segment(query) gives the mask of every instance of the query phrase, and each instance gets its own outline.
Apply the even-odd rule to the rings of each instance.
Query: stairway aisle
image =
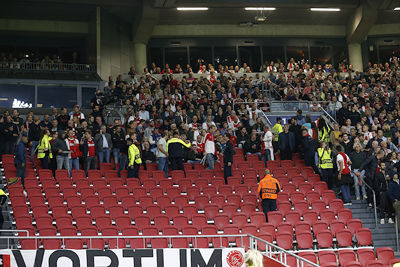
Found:
[[[370,229],[372,233],[373,243],[374,247],[391,247],[395,251],[395,255],[399,257],[400,253],[396,253],[397,249],[396,244],[396,240],[395,225],[387,223],[387,219],[385,224],[380,224],[380,220],[378,216],[378,223],[377,228],[375,224],[374,209],[372,208],[368,208],[366,201],[360,200],[352,200],[352,205],[345,207],[351,209],[353,214],[353,218],[362,220],[363,227]]]
[[[3,224],[1,228],[3,230],[11,230],[13,229],[12,222],[12,218],[10,212],[12,210],[11,205],[10,199],[8,198],[6,203],[3,205],[2,210],[2,215],[4,220]],[[8,196],[8,191],[6,186],[6,180],[3,172],[3,168],[1,166],[0,175],[0,179],[1,181],[0,185],[0,189],[4,190]],[[0,249],[7,249],[8,247],[7,248],[8,243],[6,239],[0,239]],[[10,235],[13,233],[11,232],[0,232],[0,235]]]

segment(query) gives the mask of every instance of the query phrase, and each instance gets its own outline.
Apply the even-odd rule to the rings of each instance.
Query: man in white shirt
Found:
[[[164,171],[167,178],[168,178],[168,158],[167,145],[168,135],[167,131],[164,131],[161,135],[161,137],[158,142],[157,145],[157,154],[156,154],[158,162],[158,170],[160,170]]]
[[[351,205],[350,184],[352,184],[353,180],[351,176],[351,161],[348,155],[345,154],[342,150],[343,150],[342,146],[338,145],[336,148],[338,154],[336,160],[338,171],[338,180],[341,186],[340,186],[342,193],[344,205]]]
[[[213,125],[209,128],[209,132],[205,135],[203,143],[205,144],[205,148],[204,148],[206,156],[206,162],[208,166],[207,169],[214,169],[214,164],[215,160],[214,156],[216,155],[216,151],[215,140],[213,135],[216,129],[216,127],[217,126]]]
[[[274,160],[273,145],[272,143],[273,139],[273,135],[271,131],[270,132],[270,128],[268,125],[264,127],[264,134],[263,138],[264,146],[264,154],[263,156],[265,167],[267,167],[267,161],[272,160]]]
[[[150,119],[150,117],[149,112],[145,109],[145,105],[143,105],[145,104],[141,105],[141,110],[139,112],[139,118],[144,120],[146,121]]]
[[[202,125],[202,129],[207,130],[209,130],[211,126],[216,126],[214,122],[211,120],[211,116],[209,114],[206,118],[206,123],[205,121]]]

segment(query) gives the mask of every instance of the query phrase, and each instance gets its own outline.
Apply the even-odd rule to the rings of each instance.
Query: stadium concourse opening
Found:
[[[9,1],[5,0],[0,11],[0,139],[0,225],[0,266],[211,266],[219,267],[304,266],[376,267],[400,264],[398,226],[400,211],[400,30],[400,3],[395,0],[337,0],[223,1],[161,0]]]

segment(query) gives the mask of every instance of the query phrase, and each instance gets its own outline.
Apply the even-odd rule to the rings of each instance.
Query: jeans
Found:
[[[262,201],[262,205],[263,211],[265,215],[266,219],[266,222],[268,222],[268,217],[267,215],[269,211],[276,211],[276,200],[274,199],[263,199]]]
[[[105,161],[106,163],[110,163],[110,150],[108,149],[103,149],[102,151],[98,152],[99,160],[100,163],[103,163]]]
[[[343,198],[343,202],[346,203],[350,203],[351,201],[350,189],[348,184],[342,184],[341,187],[342,194]]]
[[[68,157],[67,156],[57,155],[56,157],[57,169],[62,169],[63,165],[65,169],[69,171],[69,175],[71,176],[72,175],[70,167],[70,161]]]
[[[88,175],[88,171],[89,169],[92,170],[96,169],[96,157],[87,157],[85,160],[85,171],[86,175]]]
[[[38,141],[32,141],[32,145],[30,149],[31,149],[30,151],[31,161],[33,164],[34,160],[34,157],[35,151],[39,143]]]
[[[112,152],[113,154],[115,164],[118,164],[119,163],[119,159],[120,149],[118,148],[113,148]]]
[[[22,164],[17,164],[16,167],[16,177],[19,177],[22,185],[24,185],[24,179],[26,175],[26,163],[23,167]]]
[[[260,160],[262,155],[261,152],[251,153],[247,152],[249,153],[246,153],[246,155],[250,155],[254,154],[258,155],[258,156]]]
[[[357,174],[359,170],[358,169],[354,169],[352,172],[352,174],[354,181],[355,192],[356,198],[360,198],[360,184],[359,186],[358,182],[359,176],[358,178],[356,174]],[[365,183],[363,182],[361,187],[362,193],[362,195],[367,195]],[[364,169],[360,174],[360,178],[363,178],[365,173]]]
[[[120,178],[120,174],[121,170],[125,170],[126,168],[127,163],[128,159],[127,155],[122,153],[120,153],[119,158],[120,166],[119,164],[118,175]]]
[[[271,159],[271,151],[269,149],[265,149],[264,152],[263,157],[265,168],[267,168],[267,161],[270,161]]]
[[[75,159],[70,158],[69,161],[69,173],[72,174],[72,168],[73,166],[75,170],[79,170],[79,158],[75,158]]]
[[[214,158],[214,154],[210,153],[209,153],[207,154],[206,155],[206,161],[208,166],[207,169],[209,169],[213,170],[214,168],[214,162],[215,162]]]
[[[168,158],[166,157],[159,157],[158,160],[158,170],[163,171],[164,171],[165,174],[168,179]]]

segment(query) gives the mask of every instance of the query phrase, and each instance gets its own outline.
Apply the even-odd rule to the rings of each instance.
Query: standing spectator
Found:
[[[67,109],[64,107],[62,108],[61,109],[61,113],[57,118],[58,124],[61,129],[65,130],[67,128],[68,122],[70,118],[67,113]]]
[[[12,120],[13,118],[13,122],[18,128],[20,132],[21,130],[21,128],[24,124],[24,119],[20,117],[20,114],[18,110],[16,109],[13,110],[13,115]]]
[[[224,134],[225,148],[223,152],[224,158],[224,174],[225,184],[229,183],[228,182],[227,178],[231,176],[232,176],[233,154],[234,155],[235,153],[234,148],[232,142],[230,141],[231,137],[232,136],[228,133]]]
[[[179,138],[179,132],[175,131],[173,135],[173,138],[169,139],[167,143],[167,150],[168,156],[171,162],[171,166],[172,170],[183,170],[184,172],[183,157],[183,147],[190,148],[191,146],[190,142],[188,140],[185,142]]]
[[[277,194],[280,192],[281,188],[279,183],[277,179],[273,178],[270,173],[269,169],[266,169],[264,173],[264,177],[259,183],[258,190],[258,194],[262,201],[262,207],[266,218],[266,222],[268,222],[268,212],[271,211],[275,211],[276,209],[276,204]]]
[[[112,143],[111,136],[108,132],[107,134],[107,129],[105,125],[101,125],[100,132],[95,136],[95,140],[97,147],[97,152],[99,157],[99,161],[101,165],[105,160],[106,163],[110,163],[110,151],[112,148]]]
[[[274,160],[273,141],[273,135],[271,131],[270,132],[270,128],[268,125],[264,127],[263,144],[264,153],[263,154],[264,164],[266,168],[267,166],[267,161],[272,160]]]
[[[121,125],[116,125],[114,130],[111,136],[112,138],[113,150],[113,155],[115,164],[118,164],[119,162],[120,153],[123,148],[123,147],[125,144],[125,138]]]
[[[215,144],[214,133],[216,129],[216,127],[215,125],[211,125],[209,129],[209,132],[205,135],[204,140],[204,147],[206,158],[207,169],[211,169],[212,170],[214,169],[214,165],[215,159],[217,153]]]
[[[246,141],[244,145],[244,153],[247,155],[255,154],[258,155],[259,159],[261,159],[261,146],[259,141],[255,133],[252,133],[249,140]]]
[[[327,146],[327,142],[322,140],[321,147],[317,149],[318,159],[319,165],[318,167],[320,171],[322,180],[326,182],[328,186],[329,189],[332,189],[333,185],[333,168],[332,153],[331,149]]]
[[[52,125],[50,121],[50,116],[47,114],[46,113],[43,117],[43,121],[40,122],[40,126],[41,130],[49,129],[49,131],[52,127]]]
[[[314,141],[310,135],[309,134],[308,130],[305,128],[303,128],[302,131],[302,135],[303,137],[301,147],[302,145],[302,151],[304,154],[304,158],[306,166],[308,166],[313,167],[314,171],[317,171],[317,169],[315,165],[315,150]]]
[[[37,146],[38,154],[37,156],[41,161],[43,169],[49,169],[49,161],[52,157],[50,139],[51,141],[50,132],[48,129],[46,129],[42,131],[40,141],[38,147]]]
[[[69,172],[72,176],[72,168],[73,166],[75,170],[79,170],[79,158],[81,155],[79,147],[81,145],[75,136],[75,132],[71,129],[70,128],[67,132],[67,138],[65,141],[70,152],[69,157]]]
[[[143,145],[142,156],[142,164],[144,165],[144,169],[147,170],[147,164],[149,164],[155,162],[156,160],[155,154],[150,150],[150,145],[148,141],[145,141]]]
[[[79,105],[75,105],[74,107],[74,111],[70,113],[70,120],[74,120],[74,118],[76,118],[80,121],[85,119],[85,115],[80,111],[80,109]]]
[[[128,139],[128,146],[129,144],[128,153],[129,162],[128,167],[128,173],[127,178],[139,178],[139,172],[140,164],[142,164],[142,161],[140,155],[140,151],[138,147],[136,146],[135,141],[137,140],[132,139]],[[136,134],[133,134],[133,137],[136,138]]]
[[[281,160],[292,160],[292,153],[294,152],[295,146],[295,137],[293,133],[289,131],[289,127],[286,123],[284,126],[284,131],[279,134],[278,143],[278,147],[280,151],[280,154]]]
[[[390,178],[386,171],[386,163],[384,162],[380,162],[378,173],[375,174],[375,185],[374,187],[379,196],[380,201],[379,204],[379,209],[380,223],[383,224],[385,223],[385,218],[387,213],[391,214],[391,205],[389,205],[390,201],[390,199],[388,191],[388,184],[390,180]],[[391,215],[389,215],[389,223],[393,223],[393,221],[391,217]]]
[[[70,161],[69,157],[70,151],[68,148],[67,143],[65,139],[66,136],[65,131],[60,130],[58,136],[58,138],[53,141],[52,149],[55,156],[57,165],[57,169],[62,169],[63,165],[66,170],[68,170],[70,176],[72,176],[71,170],[70,167]]]
[[[165,132],[162,132],[161,137],[158,142],[157,145],[157,154],[156,154],[158,161],[158,170],[164,171],[165,174],[168,179],[168,158],[167,145],[168,135],[167,131],[163,131]]]
[[[340,143],[341,145],[344,149],[344,154],[345,152],[348,156],[349,155],[353,152],[353,148],[354,144],[352,140],[349,137],[347,133],[344,133],[342,137],[342,140],[344,140]]]
[[[344,152],[343,154],[342,147],[337,145],[336,149],[338,153],[336,161],[337,162],[338,174],[338,180],[341,185],[341,189],[343,198],[344,205],[350,205],[352,204],[351,200],[350,191],[350,184],[352,183],[352,179],[350,174],[351,170],[350,168],[351,162],[350,158]]]
[[[361,166],[366,159],[366,155],[365,154],[361,149],[361,145],[358,141],[354,146],[354,150],[350,155],[350,159],[352,163],[352,175],[353,177],[355,190],[356,200],[360,200],[361,197],[360,192],[360,188],[361,186],[362,195],[364,199],[367,199],[367,195],[365,185],[365,183],[363,183],[364,173],[365,175],[365,170],[360,171],[360,176],[359,178],[356,174],[358,173]]]
[[[2,159],[2,155],[4,152],[4,151],[5,145],[4,147],[6,134],[5,130],[4,119],[4,118],[1,114],[0,117],[0,160]]]
[[[15,148],[16,143],[19,135],[18,128],[13,122],[12,117],[9,115],[6,116],[6,121],[4,124],[5,141],[4,154],[14,154]]]
[[[283,131],[283,128],[281,122],[282,124],[282,120],[279,116],[276,120],[276,124],[273,126],[272,131],[272,132],[274,136],[274,145],[275,143],[274,151],[277,151],[278,149],[278,142],[280,133],[284,132]]]
[[[14,159],[14,163],[16,167],[16,177],[20,178],[22,186],[24,186],[24,182],[26,170],[26,161],[27,163],[26,154],[26,144],[28,143],[28,139],[26,135],[22,135],[20,140],[16,147],[15,157]]]
[[[393,207],[395,211],[398,227],[400,226],[400,187],[398,174],[394,174],[393,179],[393,180],[389,182],[388,189],[390,199]]]
[[[35,117],[34,122],[29,125],[28,138],[30,145],[30,154],[32,164],[34,160],[34,155],[37,147],[39,143],[40,135],[41,130],[39,125],[40,121],[39,117]]]
[[[379,162],[379,161],[383,159],[384,155],[383,151],[380,150],[376,153],[374,153],[365,160],[360,167],[357,176],[360,177],[363,170],[365,171],[365,177],[364,182],[369,186],[367,190],[367,201],[369,206],[372,207],[373,200],[373,196],[372,192],[370,188],[373,188],[374,184],[374,182],[373,184],[375,174],[378,168]]]
[[[143,104],[142,103],[141,108],[139,112],[139,118],[142,120],[146,121],[150,119],[150,115],[149,113],[145,108],[147,107]]]
[[[85,165],[84,167],[85,169],[86,177],[88,174],[88,170],[95,170],[96,168],[96,158],[97,150],[95,140],[93,140],[92,136],[92,132],[88,129],[85,133],[85,137],[80,143],[82,146],[83,153],[82,153]]]

